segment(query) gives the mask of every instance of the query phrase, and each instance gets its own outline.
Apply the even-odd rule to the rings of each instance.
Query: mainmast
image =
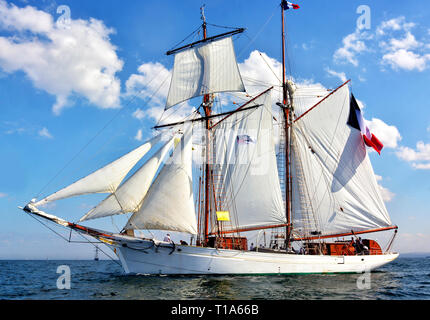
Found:
[[[290,244],[290,242],[292,227],[291,220],[291,188],[290,165],[290,153],[289,130],[291,118],[292,100],[288,93],[288,87],[286,78],[285,57],[285,25],[283,0],[280,5],[282,22],[281,24],[282,28],[281,32],[282,38],[282,88],[283,96],[282,107],[284,119],[284,128],[285,144],[285,209],[287,221],[285,243],[287,249]]]
[[[210,137],[209,133],[209,129],[211,125],[210,118],[212,106],[209,94],[205,94],[203,98],[203,109],[207,118],[205,122],[205,132],[206,136],[205,137],[206,160],[205,167],[205,199],[204,203],[205,205],[204,212],[205,216],[204,223],[204,244],[206,245],[208,241],[209,228],[210,204],[210,183],[211,179],[210,170],[210,143],[209,141]],[[204,4],[201,8],[201,14],[203,35],[203,39],[207,39],[207,30],[206,21],[204,13]]]

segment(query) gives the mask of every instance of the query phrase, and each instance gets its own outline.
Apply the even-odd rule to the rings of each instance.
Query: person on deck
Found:
[[[167,234],[164,238],[165,239],[162,241],[167,242],[171,243],[172,242],[170,236],[170,234]]]
[[[362,241],[362,238],[360,237],[359,236],[358,241],[360,249],[360,252],[363,252],[364,250],[364,245]]]
[[[369,248],[366,246],[364,244],[361,238],[362,237],[359,237],[359,241],[360,247],[362,254],[369,254]]]
[[[357,238],[355,242],[355,246],[357,254],[362,254],[363,250],[363,245],[361,241],[361,238]]]

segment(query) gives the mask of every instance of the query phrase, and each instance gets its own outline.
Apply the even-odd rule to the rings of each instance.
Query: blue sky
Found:
[[[71,182],[137,146],[151,135],[150,127],[157,122],[161,114],[173,58],[164,54],[201,25],[199,7],[205,2],[196,0],[180,1],[11,1],[0,0],[0,170],[1,174],[0,185],[0,258],[83,258],[92,256],[92,247],[63,242],[17,208],[36,196],[46,195]],[[307,0],[297,2],[302,8],[286,11],[288,72],[300,84],[318,83],[327,88],[335,88],[346,79],[352,79],[351,90],[361,103],[370,128],[385,146],[380,156],[374,152],[370,154],[392,221],[400,227],[395,247],[401,252],[430,251],[430,220],[427,203],[430,192],[430,103],[427,97],[430,65],[430,3],[416,0],[400,5],[384,0],[368,3],[368,24],[358,28],[357,21],[365,12],[356,9],[364,2],[335,0],[329,2]],[[246,33],[235,38],[235,48],[241,72],[250,79],[255,73],[268,83],[276,80],[267,65],[278,73],[281,57],[279,1],[207,1],[205,9],[208,24],[247,28]],[[87,196],[83,201],[65,200],[51,208],[54,214],[76,221],[102,196]],[[209,36],[227,30],[208,25]],[[113,229],[111,220],[107,220],[93,225]],[[167,119],[171,120],[187,111],[188,105]],[[122,227],[124,218],[115,219],[115,224]]]

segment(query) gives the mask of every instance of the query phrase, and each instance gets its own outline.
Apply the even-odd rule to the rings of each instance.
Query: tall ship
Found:
[[[356,100],[350,91],[349,80],[332,90],[302,87],[286,76],[284,14],[300,7],[283,0],[280,5],[282,50],[282,79],[279,85],[281,100],[272,99],[274,87],[268,87],[254,96],[246,92],[235,54],[233,38],[245,30],[241,28],[208,37],[206,19],[202,10],[201,39],[168,51],[167,55],[174,56],[174,65],[165,110],[184,102],[199,99],[200,105],[183,121],[155,126],[155,135],[137,148],[60,190],[41,199],[34,199],[22,208],[29,215],[47,220],[105,244],[116,254],[125,272],[133,274],[280,274],[303,273],[360,273],[378,268],[398,257],[391,249],[398,227],[392,223],[382,198],[368,154],[371,147],[379,152],[383,146],[377,138],[368,131]],[[107,197],[75,223],[42,211],[53,201],[94,193],[104,193]],[[120,232],[105,231],[85,226],[85,221],[128,213],[129,218]],[[216,97],[231,93],[247,100],[226,112],[213,113]],[[384,249],[376,240],[365,237],[380,232],[390,233]],[[141,230],[163,230],[167,237],[159,238],[142,236]],[[174,242],[167,234],[177,232],[190,234],[188,241]],[[311,95],[316,99],[311,105],[305,97]],[[141,159],[146,159],[140,167],[134,168]]]

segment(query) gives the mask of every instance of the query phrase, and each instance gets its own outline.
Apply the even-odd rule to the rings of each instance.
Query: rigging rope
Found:
[[[196,29],[182,40],[180,42],[173,46],[173,48],[167,51],[172,51],[180,45],[186,40],[194,35],[200,31],[201,25],[198,25],[200,26]]]
[[[271,67],[266,60],[260,51],[256,51],[258,52],[260,56],[266,64],[270,70],[277,79],[279,82],[280,83],[282,84],[282,82],[278,77]]]
[[[238,58],[242,56],[242,55],[245,51],[258,37],[265,28],[270,21],[273,17],[278,9],[278,6],[276,6],[276,7],[271,16],[270,16],[259,30],[255,36],[251,39],[246,33],[244,33],[250,40],[250,42],[243,48],[242,49],[238,55]]]

